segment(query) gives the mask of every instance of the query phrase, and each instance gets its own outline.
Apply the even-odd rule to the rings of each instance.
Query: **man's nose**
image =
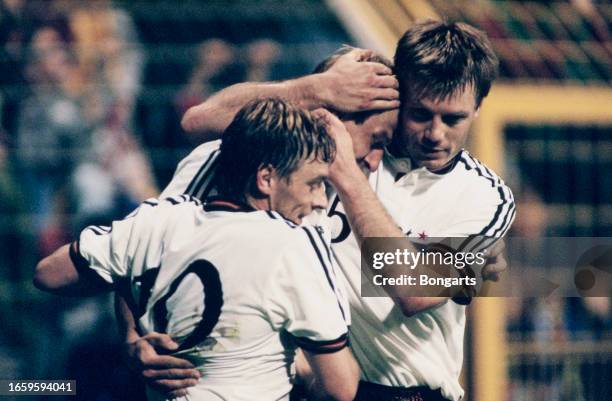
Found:
[[[368,170],[373,173],[377,170],[384,154],[384,149],[373,149],[368,153],[364,159],[364,163]]]
[[[445,133],[446,127],[440,116],[435,115],[432,119],[429,124],[429,125],[426,129],[426,138],[432,142],[439,142],[443,140]]]

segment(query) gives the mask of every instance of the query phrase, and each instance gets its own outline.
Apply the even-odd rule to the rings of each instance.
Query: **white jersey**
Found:
[[[313,352],[333,352],[347,345],[347,326],[343,315],[347,313],[339,303],[336,293],[337,285],[331,267],[332,257],[320,231],[313,227],[297,227],[274,212],[239,209],[233,204],[217,201],[203,206],[195,199],[184,195],[160,201],[150,199],[124,220],[114,222],[112,227],[90,226],[81,233],[75,263],[80,271],[94,272],[125,296],[134,308],[142,332],[164,332],[176,339],[181,348],[173,355],[183,357],[199,367],[202,376],[197,386],[190,389],[190,399],[223,400],[285,400],[292,386],[291,366],[296,345]]]
[[[210,141],[195,148],[190,154],[180,161],[173,177],[171,181],[162,192],[159,197],[161,199],[171,196],[186,194],[197,198],[203,201],[208,197],[217,194],[214,180],[219,152],[220,140]]]
[[[210,197],[218,195],[217,185],[215,171],[216,173],[221,140],[215,140],[199,145],[190,154],[180,161],[171,181],[164,189],[158,198],[163,199],[170,196],[187,195],[203,201]],[[331,221],[322,210],[316,210],[303,219],[303,224],[317,226],[324,237],[325,241],[329,244],[331,240]],[[350,325],[350,318],[348,298],[342,285],[339,285],[336,289],[342,306],[347,313],[347,324]],[[339,277],[341,273],[337,264],[333,258],[332,269],[332,274]]]
[[[344,274],[351,308],[352,324],[350,329],[352,350],[361,367],[363,380],[390,386],[408,387],[425,385],[433,389],[440,389],[445,397],[456,401],[462,397],[463,391],[458,381],[463,359],[463,341],[465,321],[465,307],[449,301],[439,306],[406,318],[390,297],[361,297],[361,285],[360,254],[357,242],[343,221],[344,211],[340,202],[334,201],[329,214],[334,218],[332,251]],[[502,237],[509,228],[515,213],[512,193],[502,180],[464,150],[456,157],[454,166],[444,174],[435,174],[424,168],[411,169],[410,159],[396,159],[386,155],[378,170],[369,177],[370,184],[382,203],[403,232],[412,237],[463,237],[471,235]]]
[[[458,401],[464,393],[458,381],[463,359],[463,340],[465,324],[465,308],[451,301],[407,319],[389,297],[371,298],[361,297],[360,251],[338,197],[333,195],[327,215],[331,218],[332,252],[341,269],[345,284],[341,288],[348,292],[351,312],[351,347],[359,363],[364,380],[385,385],[406,387],[426,385],[433,389],[441,389],[445,397]],[[424,168],[413,169],[409,159],[398,159],[386,154],[378,170],[369,177],[371,186],[388,212],[406,235],[413,237],[460,237],[474,235],[501,238],[509,228],[515,216],[514,200],[511,191],[496,174],[463,150],[455,158],[453,167],[443,174],[435,174]],[[210,184],[214,171],[214,160],[219,140],[198,147],[180,163],[173,179],[163,194],[175,191],[193,194],[196,189],[205,187],[207,191],[214,191]]]

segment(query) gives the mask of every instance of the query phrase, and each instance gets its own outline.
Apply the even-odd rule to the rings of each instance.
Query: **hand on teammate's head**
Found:
[[[334,160],[330,166],[329,175],[330,181],[335,184],[340,180],[346,177],[345,175],[353,169],[359,169],[356,158],[353,146],[353,141],[343,122],[336,116],[332,113],[324,109],[319,109],[312,111],[313,115],[325,122],[328,134],[333,138],[336,146],[336,154]]]
[[[370,50],[354,49],[338,58],[323,75],[326,81],[323,87],[328,108],[344,112],[354,112],[368,110],[382,110],[399,108],[399,84],[393,73],[392,69],[382,63],[374,61],[363,61],[371,59],[373,52]]]

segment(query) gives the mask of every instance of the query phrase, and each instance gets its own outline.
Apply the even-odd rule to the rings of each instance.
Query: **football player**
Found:
[[[298,224],[314,210],[326,208],[325,184],[335,152],[335,145],[322,122],[307,112],[278,99],[266,99],[249,103],[240,110],[226,130],[218,156],[218,196],[202,205],[197,199],[186,195],[146,201],[124,220],[114,222],[110,227],[92,226],[83,230],[78,240],[61,248],[38,264],[34,280],[38,288],[59,294],[81,295],[104,290],[117,290],[126,299],[142,333],[167,333],[179,346],[172,355],[188,360],[201,371],[199,381],[189,391],[190,399],[223,400],[286,400],[292,387],[292,366],[295,350],[299,345],[309,365],[307,383],[315,394],[339,400],[352,400],[357,388],[358,368],[348,348],[347,328],[348,306],[342,296],[323,228]],[[151,400],[161,399],[160,393],[148,392]]]

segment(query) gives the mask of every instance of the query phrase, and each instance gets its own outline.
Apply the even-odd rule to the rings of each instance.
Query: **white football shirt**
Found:
[[[332,218],[332,251],[344,274],[351,310],[351,347],[362,371],[363,380],[385,385],[406,387],[427,385],[432,389],[441,389],[444,396],[452,400],[459,400],[463,394],[459,379],[463,358],[463,340],[465,324],[465,307],[450,301],[411,317],[405,317],[390,297],[361,297],[361,286],[360,251],[356,240],[343,220],[344,211],[336,196],[329,213]],[[464,150],[458,154],[451,169],[443,174],[435,174],[424,168],[413,168],[409,159],[396,159],[387,154],[378,170],[369,177],[371,186],[393,219],[408,236],[420,238],[435,237],[465,237],[471,235],[502,237],[509,228],[515,213],[512,193],[499,177]]]
[[[190,154],[180,161],[173,177],[171,181],[158,197],[161,199],[171,196],[186,194],[193,196],[203,201],[208,197],[216,194],[215,184],[214,179],[221,140],[217,140],[198,145]]]
[[[446,398],[456,401],[462,397],[463,391],[458,381],[463,359],[463,339],[465,327],[465,307],[449,301],[435,308],[407,319],[389,297],[369,298],[361,297],[361,255],[339,198],[334,195],[330,200],[328,215],[330,219],[333,255],[340,268],[344,283],[340,287],[348,293],[351,312],[351,347],[362,371],[362,379],[384,385],[408,387],[426,385],[433,389],[440,389]],[[386,209],[405,234],[412,237],[463,237],[474,235],[501,238],[508,230],[515,216],[515,207],[512,192],[498,176],[463,149],[456,157],[452,168],[442,174],[433,173],[424,168],[413,168],[410,159],[399,159],[386,154],[378,170],[369,176],[371,186]],[[214,193],[214,185],[210,185],[214,172],[214,161],[220,140],[199,146],[180,163],[172,181],[163,193]],[[475,247],[479,249],[485,244],[476,243],[468,246],[465,250]]]
[[[246,211],[226,202],[216,201],[203,206],[193,198],[183,195],[160,201],[148,200],[124,220],[114,222],[111,227],[90,226],[82,232],[78,244],[77,267],[82,271],[93,271],[125,296],[135,308],[139,325],[145,334],[152,331],[168,333],[180,344],[179,352],[173,354],[189,360],[200,369],[202,376],[198,385],[190,390],[190,399],[223,400],[286,400],[292,385],[291,366],[296,345],[313,352],[332,352],[347,345],[346,311],[337,298],[335,277],[331,269],[332,258],[321,231],[313,227],[298,227],[272,211]]]

